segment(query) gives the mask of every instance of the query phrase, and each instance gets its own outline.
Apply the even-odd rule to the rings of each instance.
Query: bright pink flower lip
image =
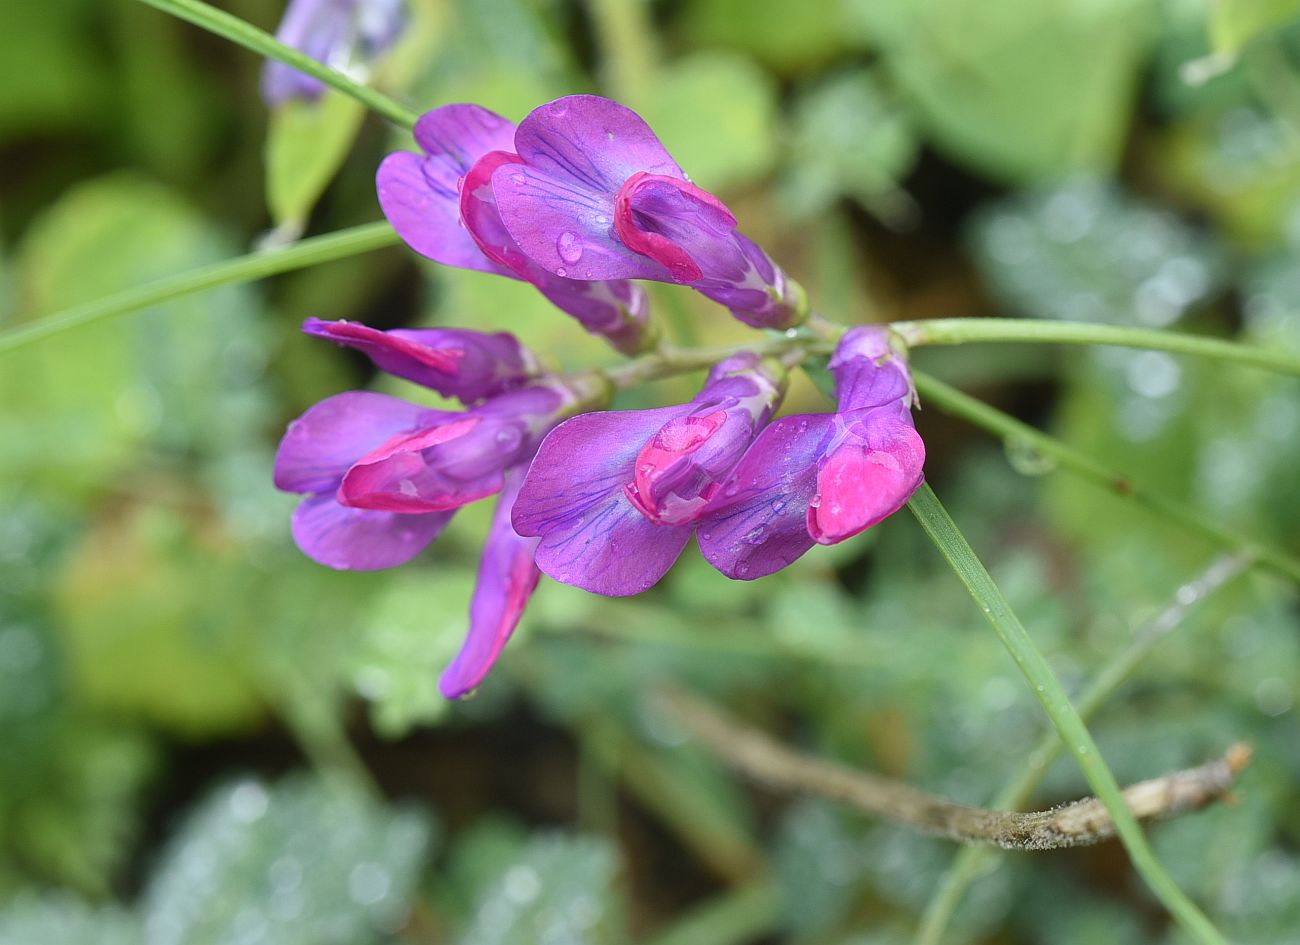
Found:
[[[806,521],[809,533],[816,542],[827,545],[838,543],[878,523],[899,509],[919,484],[924,448],[914,428],[899,424],[893,439],[876,447],[868,446],[860,441],[847,441],[823,460],[818,471],[816,493],[809,502]]]
[[[679,524],[669,509],[673,472],[687,472],[683,467],[688,456],[696,451],[723,426],[727,418],[726,410],[720,410],[706,416],[690,416],[675,418],[659,429],[643,448],[636,458],[633,482],[624,488],[630,502],[651,521],[660,524]]]

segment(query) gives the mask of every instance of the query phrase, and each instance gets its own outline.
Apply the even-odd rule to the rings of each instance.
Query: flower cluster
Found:
[[[513,336],[457,329],[375,330],[356,323],[310,320],[303,330],[364,352],[378,368],[464,402],[464,412],[437,411],[373,392],[354,391],[327,398],[290,425],[277,453],[276,484],[306,496],[293,517],[293,536],[307,555],[334,568],[364,570],[400,565],[431,543],[458,507],[496,494],[499,500],[482,556],[465,645],[439,682],[447,697],[463,696],[482,680],[514,628],[541,574],[602,595],[639,594],[663,577],[694,535],[705,558],[728,578],[755,579],[782,569],[815,545],[842,542],[898,510],[921,482],[924,450],[910,417],[915,398],[906,362],[880,327],[855,327],[843,333],[829,363],[838,394],[835,413],[774,418],[786,388],[786,363],[748,351],[716,362],[699,393],[688,403],[646,410],[602,411],[611,384],[601,373],[552,377]],[[802,291],[758,246],[737,231],[735,218],[718,199],[692,184],[641,119],[619,103],[592,96],[571,96],[537,108],[518,125],[475,105],[449,105],[426,113],[414,128],[420,152],[397,152],[384,160],[377,175],[379,201],[388,219],[411,248],[439,262],[523,280],[623,353],[641,353],[656,342],[644,291],[630,279],[688,284],[754,327],[790,330],[808,314]]]

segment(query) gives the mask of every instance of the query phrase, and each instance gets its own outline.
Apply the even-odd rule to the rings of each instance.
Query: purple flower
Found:
[[[466,638],[458,654],[439,677],[439,690],[449,699],[460,698],[473,690],[489,672],[517,625],[541,575],[534,561],[534,553],[539,539],[520,537],[511,525],[511,511],[523,479],[522,469],[507,474],[506,484],[500,495],[481,558],[477,581],[470,607],[470,624]]]
[[[557,383],[543,383],[502,394],[462,413],[426,412],[421,427],[394,435],[352,463],[337,488],[338,501],[352,508],[401,513],[445,512],[501,491],[507,469],[527,462],[548,430],[580,401],[576,393]]]
[[[348,570],[377,570],[402,564],[424,549],[451,519],[451,510],[410,514],[350,507],[338,501],[337,494],[344,477],[359,457],[366,455],[391,438],[411,435],[444,415],[379,393],[355,391],[335,395],[317,404],[289,425],[276,454],[274,482],[279,489],[306,495],[293,515],[292,533],[300,549],[315,561],[333,568]]]
[[[513,512],[514,529],[521,535],[541,538],[535,560],[542,571],[558,581],[601,594],[621,596],[645,591],[665,574],[690,538],[697,518],[773,412],[784,390],[784,373],[779,364],[743,353],[716,364],[701,392],[688,404],[648,410],[588,413],[563,422],[546,437],[530,467]]]
[[[790,564],[817,543],[833,545],[873,526],[902,507],[921,483],[925,451],[909,412],[915,398],[906,362],[891,349],[886,331],[878,327],[858,327],[845,332],[829,364],[837,385],[838,409],[835,414],[782,417],[764,429],[702,516],[696,538],[706,559],[730,578],[753,579],[770,574]]]
[[[360,350],[380,369],[466,403],[472,403],[519,386],[538,374],[535,357],[508,333],[485,333],[462,329],[447,328],[378,330],[359,323],[346,321],[327,321],[311,318],[303,323],[303,332]]]
[[[363,74],[368,63],[392,45],[404,29],[407,19],[404,0],[290,0],[275,36],[281,42],[334,69],[352,75]],[[319,80],[278,61],[267,61],[262,74],[262,96],[268,105],[274,107],[292,99],[316,101],[326,88]]]
[[[642,119],[625,106],[597,96],[579,95],[562,98],[533,110],[520,124],[512,140],[517,159],[495,167],[490,181],[500,219],[515,244],[547,272],[582,280],[644,279],[687,284],[731,309],[738,319],[758,328],[788,328],[805,319],[807,306],[803,292],[754,243],[736,231],[737,220],[717,198],[693,185]]]
[[[502,117],[473,104],[447,105],[424,114],[414,126],[415,139],[424,153],[397,152],[384,159],[377,174],[378,197],[383,211],[401,237],[417,252],[442,264],[497,274],[530,282],[557,307],[575,317],[588,331],[604,337],[620,351],[633,354],[652,346],[655,340],[643,289],[625,281],[578,281],[544,269],[519,250],[501,221],[490,182],[495,169],[520,160],[512,153],[515,125]]]

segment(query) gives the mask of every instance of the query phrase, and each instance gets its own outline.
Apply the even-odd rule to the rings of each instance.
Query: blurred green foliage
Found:
[[[295,331],[304,316],[513,330],[557,369],[609,362],[611,355],[523,284],[434,267],[395,248],[249,287],[217,289],[46,341],[0,363],[0,945],[439,942],[527,945],[775,941],[804,945],[883,945],[907,941],[952,852],[949,846],[810,798],[778,802],[743,785],[645,697],[663,679],[701,691],[808,751],[894,776],[968,804],[986,803],[1044,728],[1033,698],[959,587],[906,515],[755,584],[729,583],[689,550],[664,585],[633,600],[604,600],[544,581],[500,667],[473,700],[450,706],[436,694],[436,674],[458,647],[487,508],[468,508],[420,561],[388,574],[336,574],[304,560],[287,538],[292,499],[272,490],[269,463],[282,424],[324,395],[364,384],[414,399],[422,392]],[[557,94],[602,90],[640,109],[691,175],[720,194],[830,317],[844,321],[991,313],[1185,329],[1300,350],[1300,7],[1275,0],[821,0],[797,5],[773,0],[413,0],[412,29],[374,74],[377,85],[414,106],[474,100],[514,118]],[[410,142],[342,100],[268,115],[256,94],[258,64],[242,51],[134,3],[10,3],[0,43],[0,328],[247,250],[259,242],[377,218],[372,174],[383,153]],[[1104,754],[1124,781],[1199,762],[1243,738],[1257,748],[1237,803],[1152,828],[1161,857],[1236,943],[1300,940],[1299,620],[1294,588],[1253,572],[1195,610],[1094,723]],[[1150,352],[976,348],[917,353],[919,362],[1215,519],[1300,553],[1300,391],[1292,380]],[[1216,549],[1028,454],[924,410],[930,477],[1059,673],[1075,690],[1215,556]],[[1177,942],[1113,847],[1004,859],[969,890],[946,942]],[[653,304],[678,344],[741,342],[749,333],[689,291],[653,285]],[[1052,769],[1035,802],[1046,805],[1082,794],[1083,779],[1065,762]],[[629,408],[689,397],[694,377],[620,395]],[[278,0],[230,0],[226,8],[270,29],[283,9]],[[814,384],[798,380],[786,409],[823,409]]]

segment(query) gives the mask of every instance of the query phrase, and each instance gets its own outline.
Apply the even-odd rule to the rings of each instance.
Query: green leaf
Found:
[[[315,780],[295,779],[271,786],[250,778],[217,789],[192,812],[158,861],[142,902],[152,945],[213,945],[239,940],[272,942],[276,945],[362,945],[396,929],[405,919],[418,871],[428,854],[433,831],[426,816],[413,810],[396,810]]]
[[[771,77],[747,58],[737,54],[717,51],[696,53],[660,68],[648,99],[640,103],[640,112],[688,174],[706,189],[736,187],[756,180],[769,170],[776,159],[775,134],[776,87]]]
[[[832,59],[857,43],[861,33],[845,13],[842,0],[807,0],[795,10],[782,0],[696,0],[683,6],[679,26],[681,34],[697,46],[708,48],[721,46],[749,54],[778,71],[785,73],[803,71]]]
[[[983,207],[972,220],[970,234],[976,261],[987,284],[998,298],[1023,316],[1161,328],[1171,325],[1222,287],[1227,263],[1222,248],[1209,237],[1195,231],[1171,213],[1134,198],[1113,185],[1099,181],[1078,181],[1027,191]]]
[[[69,896],[50,895],[40,898],[22,898],[10,904],[0,915],[0,945],[86,945],[93,942],[97,945],[144,945],[146,938],[143,925],[134,915],[116,906],[93,906]]]
[[[361,620],[360,634],[343,669],[353,689],[370,703],[370,718],[378,733],[395,739],[407,733],[413,726],[433,723],[447,715],[450,705],[437,689],[438,676],[459,650],[467,629],[469,604],[474,584],[474,574],[468,563],[444,562],[435,572],[411,566],[394,575]]]
[[[1248,44],[1256,38],[1279,29],[1300,18],[1300,2],[1296,0],[1214,0],[1210,5],[1211,13],[1209,27],[1211,43],[1216,53],[1234,57]]]
[[[11,446],[0,477],[21,478],[39,493],[102,489],[121,474],[146,444],[157,454],[212,456],[259,439],[265,420],[265,397],[256,382],[266,366],[254,294],[246,286],[227,286],[204,294],[177,299],[143,310],[124,323],[87,325],[51,344],[39,345],[8,361],[0,375],[0,433]],[[19,322],[232,255],[230,245],[187,203],[169,188],[135,174],[105,175],[71,189],[27,230],[17,258]]]
[[[623,904],[615,886],[618,870],[618,855],[612,844],[603,838],[543,833],[535,835],[508,864],[504,863],[478,899],[471,924],[458,940],[461,945],[545,945],[562,942],[566,945],[613,945],[627,941],[623,923]]]
[[[304,227],[312,209],[345,160],[365,116],[365,107],[339,91],[328,89],[317,102],[289,101],[272,110],[269,117],[265,150],[267,199],[272,218],[276,223],[300,229]]]
[[[792,805],[784,814],[778,829],[774,853],[774,870],[779,894],[782,925],[797,938],[823,936],[844,921],[860,896],[868,873],[868,864],[876,853],[863,843],[863,829],[839,809],[821,800],[805,800]]]
[[[889,4],[889,27],[880,36],[886,64],[919,123],[934,143],[952,158],[1000,180],[1019,182],[1038,180],[1070,171],[1108,169],[1116,162],[1128,122],[1139,71],[1153,32],[1151,0],[1063,0],[1045,5],[1034,0],[997,0],[973,5],[961,0],[921,0],[905,4]]]
[[[898,181],[912,167],[919,145],[907,117],[896,104],[890,101],[868,70],[856,70],[838,74],[802,94],[794,103],[787,171],[782,181],[782,195],[791,213],[807,217],[823,213],[838,197],[850,197],[888,221],[907,215],[911,203],[898,189]]]

